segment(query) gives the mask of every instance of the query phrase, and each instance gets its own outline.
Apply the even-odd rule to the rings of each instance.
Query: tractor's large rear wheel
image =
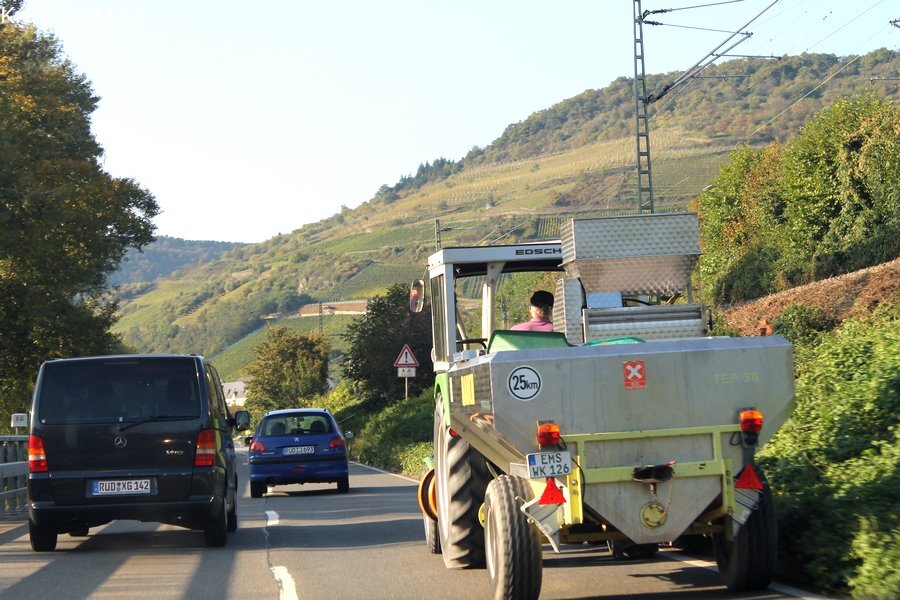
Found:
[[[484,566],[484,531],[477,516],[484,499],[485,489],[490,478],[485,458],[462,439],[451,434],[449,424],[444,422],[441,396],[439,392],[436,399],[434,438],[436,466],[436,492],[440,548],[446,568],[472,568]]]
[[[495,599],[535,599],[539,598],[542,582],[542,551],[537,529],[530,525],[526,517],[518,507],[532,498],[532,490],[527,481],[520,477],[502,475],[488,485],[485,503],[485,538],[487,558],[487,567]]]
[[[723,533],[713,536],[714,551],[719,570],[729,590],[736,591],[762,590],[767,588],[772,580],[776,566],[777,552],[777,528],[772,496],[769,486],[764,482],[757,507],[730,542]]]

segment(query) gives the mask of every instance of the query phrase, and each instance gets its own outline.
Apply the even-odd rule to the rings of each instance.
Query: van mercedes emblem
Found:
[[[126,437],[122,435],[117,435],[114,441],[114,444],[116,448],[124,448],[127,444],[127,439]]]

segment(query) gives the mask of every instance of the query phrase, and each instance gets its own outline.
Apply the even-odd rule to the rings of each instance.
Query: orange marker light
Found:
[[[537,441],[540,446],[554,446],[560,444],[560,431],[559,426],[551,422],[547,422],[543,423],[540,423],[537,428]]]
[[[757,410],[745,410],[740,412],[739,419],[741,430],[746,433],[757,433],[762,429],[763,421],[763,416],[761,412]]]

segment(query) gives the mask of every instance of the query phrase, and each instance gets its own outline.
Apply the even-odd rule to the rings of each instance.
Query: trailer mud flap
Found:
[[[556,553],[560,553],[559,544],[559,532],[561,525],[559,512],[560,504],[540,504],[540,498],[537,497],[522,505],[520,509],[526,516],[531,523],[536,526],[547,539]]]

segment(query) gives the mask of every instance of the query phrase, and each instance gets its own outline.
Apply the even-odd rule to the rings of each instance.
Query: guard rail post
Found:
[[[27,464],[27,436],[0,436],[0,515],[24,511],[26,507]]]

